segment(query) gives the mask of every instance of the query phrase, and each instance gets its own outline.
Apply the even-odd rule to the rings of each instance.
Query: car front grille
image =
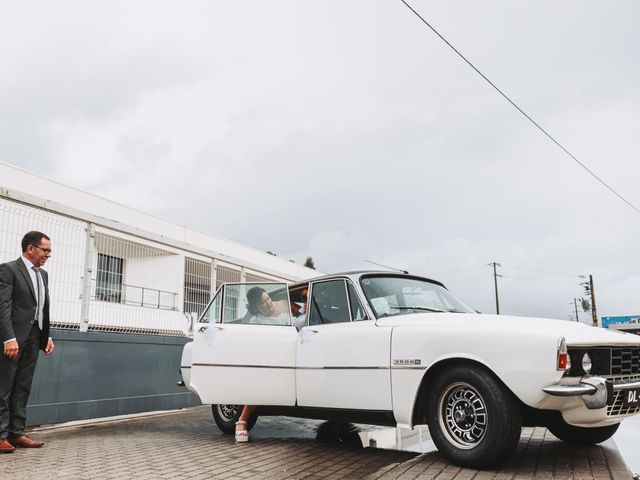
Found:
[[[592,361],[592,367],[590,375],[603,377],[616,384],[640,381],[640,346],[604,346],[570,346],[568,350],[572,365],[569,376],[580,378],[585,375],[582,365],[582,359],[585,353],[589,353]],[[626,391],[613,391],[613,401],[610,400],[607,406],[607,416],[612,417],[622,417],[633,414],[640,413],[640,406],[624,406],[623,402]]]
[[[622,348],[615,347],[611,349],[611,375],[629,375],[640,374],[640,347]]]
[[[613,403],[607,406],[607,416],[613,417],[630,415],[640,412],[640,406],[623,406],[623,396],[625,395],[625,391],[615,391],[614,396]],[[606,377],[615,384],[630,382],[636,382],[640,380],[640,374],[635,375],[615,376]]]
[[[640,374],[640,346],[630,346],[626,347],[612,346],[594,346],[592,347],[569,347],[568,351],[571,359],[572,366],[569,376],[581,376],[585,374],[582,365],[582,359],[585,353],[588,353],[592,361],[591,375],[608,376],[623,376]]]

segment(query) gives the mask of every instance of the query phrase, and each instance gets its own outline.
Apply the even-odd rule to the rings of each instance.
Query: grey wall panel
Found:
[[[179,369],[182,347],[188,340],[184,338],[113,333],[52,330],[56,349],[50,357],[40,354],[28,407],[28,425],[36,425],[149,411],[179,408],[201,404],[199,398],[175,383],[180,380]]]

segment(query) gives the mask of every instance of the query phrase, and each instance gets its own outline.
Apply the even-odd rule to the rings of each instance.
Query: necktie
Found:
[[[39,267],[32,267],[36,274],[37,282],[37,308],[36,317],[40,329],[43,330],[43,313],[45,298],[45,290],[43,281]]]

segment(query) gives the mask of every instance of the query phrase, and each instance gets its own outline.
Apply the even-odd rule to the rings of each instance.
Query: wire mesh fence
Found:
[[[53,254],[45,266],[50,278],[51,316],[52,328],[80,329],[115,332],[181,336],[188,335],[192,316],[200,315],[206,307],[212,294],[222,283],[243,281],[260,282],[281,281],[285,279],[252,271],[248,273],[241,267],[121,232],[49,211],[0,197],[0,263],[18,258],[21,252],[20,243],[24,234],[31,230],[41,231],[51,238]]]
[[[152,333],[157,332],[176,333],[188,330],[190,322],[184,314],[182,304],[184,277],[184,253],[146,240],[110,230],[103,227],[96,227],[93,246],[90,250],[92,271],[91,284],[90,321],[91,329],[99,329],[112,328],[117,331],[133,333],[137,332]]]
[[[261,275],[251,272],[247,272],[245,275],[245,282],[250,283],[258,283],[271,282],[278,281],[279,279],[269,276],[265,276]]]
[[[50,284],[49,288],[52,301],[50,309],[52,326],[77,328],[80,322],[82,283],[84,268],[83,254],[86,241],[86,224],[63,216],[0,198],[0,263],[18,259],[21,253],[21,240],[26,232],[35,230],[43,232],[52,239],[52,257],[43,268],[49,273]]]
[[[221,264],[219,263],[216,267],[216,290],[224,283],[228,283],[232,282],[236,283],[241,281],[242,274],[241,269],[227,264]]]
[[[199,316],[204,310],[210,298],[212,291],[212,265],[211,261],[204,261],[187,257],[185,259],[184,292],[184,312],[192,315]]]

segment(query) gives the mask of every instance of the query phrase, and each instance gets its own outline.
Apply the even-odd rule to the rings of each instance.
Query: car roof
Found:
[[[347,277],[353,280],[358,281],[361,276],[382,276],[414,278],[415,279],[424,280],[441,286],[446,289],[445,285],[438,281],[417,275],[407,274],[409,273],[383,271],[367,270],[357,270],[355,271],[349,271],[322,275],[310,278],[306,280],[293,283],[289,286],[292,287],[303,286],[310,282],[314,282],[332,279],[335,278],[342,278]]]

